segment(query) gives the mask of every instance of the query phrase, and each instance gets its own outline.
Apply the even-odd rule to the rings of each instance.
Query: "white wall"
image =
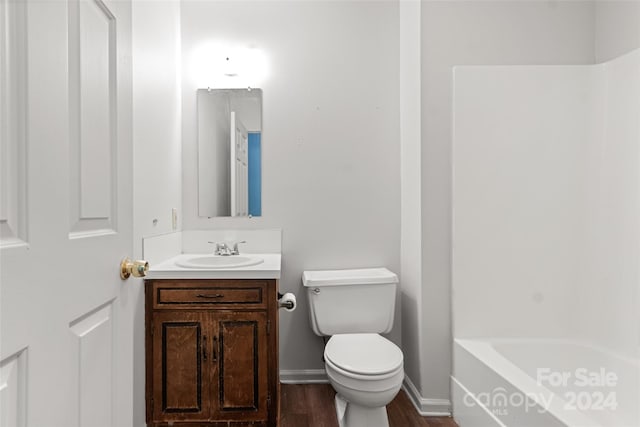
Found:
[[[281,370],[296,371],[322,368],[323,341],[310,330],[306,297],[302,292],[301,276],[304,269],[317,269],[385,266],[398,273],[400,266],[400,174],[398,40],[399,34],[398,2],[357,2],[296,1],[274,2],[212,2],[182,1],[183,111],[184,229],[224,228],[283,228],[283,257],[281,290],[297,292],[299,304],[297,311],[280,315]],[[263,82],[263,217],[202,219],[197,216],[196,171],[196,85],[189,75],[189,55],[203,42],[220,40],[244,46],[252,45],[266,53],[269,66],[268,78]],[[400,319],[398,315],[391,338],[400,342]]]
[[[422,63],[421,71],[422,113],[422,272],[423,278],[422,299],[424,352],[421,356],[421,392],[425,398],[448,399],[451,352],[450,294],[451,290],[451,238],[451,115],[452,67],[456,65],[491,64],[590,64],[594,58],[594,4],[590,2],[569,1],[423,1],[421,9],[421,41]]]
[[[148,1],[134,0],[132,6],[133,32],[133,127],[134,161],[134,254],[135,258],[142,258],[142,238],[172,232],[171,208],[177,208],[180,213],[182,185],[181,161],[180,58],[180,6],[178,1]],[[145,399],[144,316],[143,286],[141,281],[134,286],[139,286],[134,323],[134,425],[139,426],[145,425],[144,417]]]
[[[402,337],[405,374],[416,389],[421,389],[421,346],[425,344],[422,331],[422,255],[421,228],[422,221],[421,200],[421,154],[420,91],[420,0],[400,1],[400,130],[401,152],[401,201],[400,205],[401,215],[401,253]],[[409,384],[409,394],[423,411],[432,410],[434,408],[424,408],[418,391],[414,392]]]
[[[135,247],[136,255],[141,255],[142,237],[173,232],[171,208],[180,210],[182,189],[180,69],[181,65],[180,46],[180,5],[178,0],[151,1],[133,0],[133,56],[134,90],[133,94],[135,175],[134,200]]]

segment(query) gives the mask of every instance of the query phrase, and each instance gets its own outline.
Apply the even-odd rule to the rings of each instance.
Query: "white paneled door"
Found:
[[[230,114],[230,157],[231,203],[231,216],[248,216],[248,132],[245,126],[237,115],[233,110]]]
[[[132,251],[131,30],[131,4],[126,0],[0,0],[0,138],[1,146],[0,169],[1,201],[0,214],[0,427],[130,426],[132,422],[132,364],[133,288],[141,285],[133,280],[120,281],[118,262]]]

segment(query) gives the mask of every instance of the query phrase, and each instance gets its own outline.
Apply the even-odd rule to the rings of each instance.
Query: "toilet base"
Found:
[[[389,427],[389,423],[385,406],[374,408],[358,405],[351,402],[347,402],[343,397],[336,393],[335,398],[335,404],[339,427]]]

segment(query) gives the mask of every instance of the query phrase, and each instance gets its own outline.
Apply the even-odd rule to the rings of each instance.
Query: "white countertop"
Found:
[[[281,254],[277,253],[265,253],[257,254],[243,253],[240,255],[263,258],[263,262],[255,265],[241,267],[209,268],[188,268],[177,266],[176,261],[196,256],[212,255],[210,254],[182,254],[171,258],[158,264],[150,266],[145,278],[148,279],[279,279],[281,268]]]

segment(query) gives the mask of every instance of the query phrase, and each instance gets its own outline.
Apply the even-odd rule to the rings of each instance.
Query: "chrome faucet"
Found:
[[[214,253],[216,255],[227,256],[231,255],[231,250],[227,245],[226,243],[209,242],[207,243],[215,244],[216,246]]]
[[[214,252],[215,255],[224,256],[239,255],[239,251],[238,244],[247,242],[245,241],[234,242],[232,248],[225,242],[219,243],[221,242],[213,242],[209,241],[208,244],[215,244],[216,248]]]

